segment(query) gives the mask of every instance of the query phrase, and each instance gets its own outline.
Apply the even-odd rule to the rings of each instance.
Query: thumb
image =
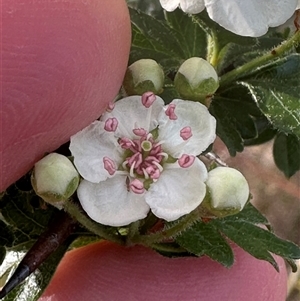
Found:
[[[151,250],[141,246],[125,247],[106,242],[100,242],[69,252],[61,262],[53,279],[46,291],[39,301],[80,301],[85,300],[110,301],[137,300],[142,301],[165,300],[179,301],[186,300],[197,300],[214,301],[219,300],[242,301],[285,301],[286,289],[286,272],[283,260],[277,257],[280,268],[280,274],[266,261],[259,261],[238,247],[234,246],[235,262],[232,268],[228,269],[206,257],[196,258],[167,258],[160,255]]]

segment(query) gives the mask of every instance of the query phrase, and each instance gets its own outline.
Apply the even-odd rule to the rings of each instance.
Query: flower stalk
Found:
[[[158,244],[166,242],[166,240],[172,239],[176,237],[178,235],[186,230],[197,221],[199,220],[199,214],[198,209],[195,209],[195,210],[181,218],[170,226],[168,226],[162,230],[148,235],[137,235],[131,238],[131,243],[134,244],[140,244],[151,247],[155,248]]]
[[[82,211],[77,204],[74,203],[73,200],[69,200],[64,203],[64,210],[77,221],[88,230],[104,239],[123,245],[126,244],[124,240],[121,236],[117,235],[111,233],[110,228],[107,227],[95,222],[91,219],[85,214]]]
[[[297,31],[291,38],[281,44],[265,54],[256,58],[245,64],[223,75],[220,79],[220,88],[226,87],[231,84],[235,81],[257,71],[262,69],[264,65],[265,66],[281,56],[285,53],[292,49],[292,48],[297,46],[300,42],[300,31]]]

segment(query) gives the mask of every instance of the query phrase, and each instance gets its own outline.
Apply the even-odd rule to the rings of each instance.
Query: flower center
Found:
[[[138,178],[148,180],[156,181],[160,175],[163,170],[162,161],[168,158],[168,154],[162,151],[161,143],[157,143],[153,138],[153,136],[151,133],[147,133],[144,129],[134,129],[133,132],[140,138],[132,140],[126,137],[119,139],[119,143],[122,148],[126,150],[126,157],[122,165],[123,169],[127,170],[132,178]]]

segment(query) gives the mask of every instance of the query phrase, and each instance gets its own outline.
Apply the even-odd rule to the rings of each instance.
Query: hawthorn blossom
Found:
[[[163,8],[168,11],[173,11],[179,6],[185,13],[197,14],[206,9],[210,18],[226,29],[236,34],[243,36],[248,36],[257,37],[265,34],[269,27],[275,27],[280,25],[287,21],[300,6],[300,0],[234,0],[159,0]]]
[[[117,226],[123,226],[146,217],[150,209],[158,217],[169,221],[173,221],[195,209],[203,200],[206,193],[206,187],[207,171],[205,166],[196,156],[203,152],[215,139],[216,120],[201,103],[176,99],[165,107],[163,100],[152,93],[148,92],[140,96],[132,96],[116,101],[114,109],[111,105],[109,112],[104,113],[101,118],[71,137],[70,149],[74,158],[74,163],[83,178],[77,191],[80,202],[83,208],[92,219],[104,225]]]

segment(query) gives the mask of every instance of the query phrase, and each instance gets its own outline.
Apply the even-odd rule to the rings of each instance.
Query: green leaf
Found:
[[[222,140],[226,145],[228,149],[231,156],[235,156],[237,152],[242,152],[244,148],[243,144],[243,140],[239,132],[236,127],[236,121],[234,117],[231,112],[226,109],[221,103],[215,100],[210,107],[210,113],[217,119],[217,123],[216,132],[217,134]]]
[[[218,73],[221,75],[236,68],[241,66],[246,63],[260,56],[274,47],[280,44],[283,40],[283,39],[271,37],[264,37],[258,38],[255,43],[251,39],[251,43],[245,44],[239,44],[231,42],[226,44],[222,49],[219,54],[217,68]]]
[[[48,223],[51,216],[56,209],[53,207],[48,207],[45,205],[35,208],[31,203],[36,197],[33,191],[24,192],[19,190],[16,186],[12,185],[6,192],[0,203],[0,212],[3,216],[4,222],[0,222],[0,240],[1,244],[10,250],[27,250],[44,230]]]
[[[167,23],[173,30],[173,34],[174,34],[176,38],[180,43],[184,56],[182,59],[187,59],[191,57],[201,57],[205,59],[206,55],[207,35],[199,25],[195,22],[193,20],[191,16],[182,12],[182,10],[178,9],[173,12],[169,13],[165,12]]]
[[[197,222],[197,223],[187,230],[180,235],[176,237],[176,242],[181,246],[191,253],[200,256],[205,255],[227,267],[233,266],[234,258],[233,253],[231,248],[223,237],[215,227],[211,224],[201,222]]]
[[[265,216],[264,216],[249,202],[244,208],[244,209],[237,214],[228,216],[221,219],[221,220],[225,222],[229,221],[236,222],[234,221],[243,222],[247,222],[253,224],[260,224],[268,226],[270,225],[268,221]],[[211,222],[214,223],[214,221]]]
[[[300,258],[300,248],[296,245],[291,242],[283,240],[279,238],[269,231],[257,226],[243,220],[232,221],[223,219],[214,220],[213,224],[217,226],[227,237],[238,245],[253,256],[258,259],[266,260],[271,263],[276,270],[279,271],[279,267],[275,260],[271,254],[272,253],[276,254],[288,260],[294,260]]]
[[[287,135],[283,133],[279,133],[276,137],[274,142],[273,149],[273,154],[274,160],[277,166],[285,175],[288,178],[294,175],[300,168],[300,140],[294,135]]]
[[[5,246],[4,248],[1,244],[0,247],[0,267],[1,265],[4,260],[6,255],[6,251]],[[1,284],[0,286],[1,288]]]
[[[299,101],[300,89],[299,79],[300,77],[300,54],[292,54],[287,57],[280,60],[273,64],[270,68],[265,68],[262,72],[257,74],[254,78],[245,79],[241,84],[245,85],[249,90],[260,109],[275,128],[288,134],[293,134],[300,138],[300,99]]]
[[[133,9],[129,9],[131,18],[132,28],[132,42],[130,56],[130,64],[142,58],[150,58],[156,60],[163,67],[166,72],[179,67],[180,62],[184,56],[180,41],[177,40],[175,33],[167,24],[139,11]]]

